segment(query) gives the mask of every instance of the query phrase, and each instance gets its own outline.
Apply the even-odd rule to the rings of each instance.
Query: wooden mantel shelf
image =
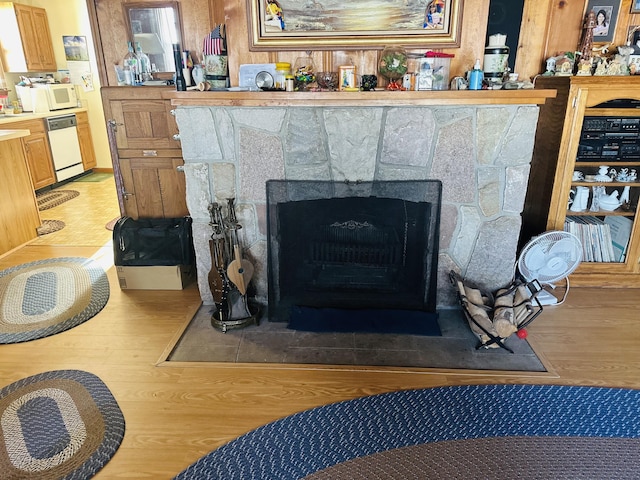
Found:
[[[338,92],[209,92],[192,91],[182,92],[164,90],[162,94],[164,99],[170,99],[173,106],[223,106],[268,107],[304,106],[310,107],[327,106],[335,107],[356,106],[370,107],[375,106],[463,106],[519,104],[544,104],[547,99],[556,97],[556,89],[523,89],[521,90],[439,91],[402,92],[398,91]]]

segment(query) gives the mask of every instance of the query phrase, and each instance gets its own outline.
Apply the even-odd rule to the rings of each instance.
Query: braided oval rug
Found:
[[[177,476],[177,480],[196,479],[342,480],[468,479],[638,479],[640,460],[640,391],[609,388],[531,385],[477,385],[408,390],[370,396],[311,409],[268,424],[244,435],[201,458]]]
[[[37,480],[46,479],[87,479],[93,477],[113,456],[118,449],[124,436],[125,424],[123,414],[108,387],[96,376],[87,372],[75,370],[62,370],[43,373],[20,380],[7,386],[0,390],[0,478]]]
[[[90,259],[71,257],[65,257],[31,262],[0,271],[0,344],[17,343],[36,339],[56,334],[76,326],[96,315],[107,303],[110,293],[108,278],[102,267]]]

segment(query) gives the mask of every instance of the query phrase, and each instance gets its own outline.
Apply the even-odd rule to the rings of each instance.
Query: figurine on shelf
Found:
[[[556,59],[555,57],[551,57],[546,60],[546,71],[542,74],[545,76],[551,76],[555,75],[556,69]]]
[[[604,165],[603,165],[599,167],[599,169],[598,173],[595,177],[595,181],[600,182],[610,182],[613,180],[612,179],[609,175],[609,167]]]

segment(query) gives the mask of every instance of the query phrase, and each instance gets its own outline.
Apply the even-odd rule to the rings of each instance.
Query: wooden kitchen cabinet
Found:
[[[0,135],[0,164],[3,170],[0,180],[0,225],[2,225],[2,235],[0,235],[0,255],[10,251],[37,237],[37,229],[41,223],[34,191],[32,187],[24,154],[24,145],[20,140],[20,136],[28,133],[22,132],[22,128],[14,125],[13,132],[5,132]]]
[[[29,120],[4,124],[0,126],[2,130],[25,129],[30,131],[30,135],[22,139],[28,164],[34,191],[56,183],[56,178],[55,171],[49,145],[47,133],[42,119]]]
[[[586,258],[570,277],[573,286],[640,287],[640,234],[638,208],[640,193],[640,183],[637,178],[630,181],[615,175],[609,181],[601,181],[603,177],[596,178],[601,166],[606,166],[610,169],[640,172],[640,77],[626,76],[622,77],[573,77],[568,80],[569,84],[566,111],[562,127],[559,132],[560,141],[546,227],[549,230],[563,230],[567,216],[582,222],[598,223],[603,221],[617,225],[611,227],[612,231],[629,227],[631,232],[622,239],[622,247],[626,247],[626,254],[612,262],[604,262]],[[629,203],[611,211],[593,207],[594,187],[602,187],[607,195],[612,195],[615,190],[621,196],[626,186],[629,191]],[[589,202],[586,210],[577,212],[570,210],[569,203],[570,192],[578,187],[587,187],[589,191]],[[574,180],[573,173],[577,170],[584,174],[586,179]]]
[[[2,59],[5,71],[12,72],[56,71],[57,69],[46,10],[42,8],[30,6],[12,2],[0,2],[0,43],[4,46],[1,50],[3,55]]]
[[[184,164],[179,140],[173,137],[178,133],[177,125],[171,111],[170,101],[160,98],[166,87],[103,87],[101,91],[105,115],[112,148],[112,159],[120,203],[125,210],[122,214],[135,218],[172,218],[189,215],[186,203],[186,184],[183,172],[177,169]]]
[[[83,166],[85,171],[97,167],[97,161],[93,144],[93,140],[89,123],[87,112],[76,112],[77,126],[77,130]]]

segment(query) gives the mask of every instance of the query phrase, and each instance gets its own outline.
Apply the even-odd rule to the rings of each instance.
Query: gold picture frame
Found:
[[[338,69],[338,87],[339,91],[357,90],[359,87],[357,80],[356,67],[352,65],[347,66],[340,66]]]
[[[373,49],[391,45],[402,45],[409,48],[450,48],[459,46],[463,0],[428,0],[426,4],[413,0],[390,2],[386,0],[371,0],[365,3],[354,0],[311,0],[304,2],[297,0],[248,0],[250,50],[320,50]]]

